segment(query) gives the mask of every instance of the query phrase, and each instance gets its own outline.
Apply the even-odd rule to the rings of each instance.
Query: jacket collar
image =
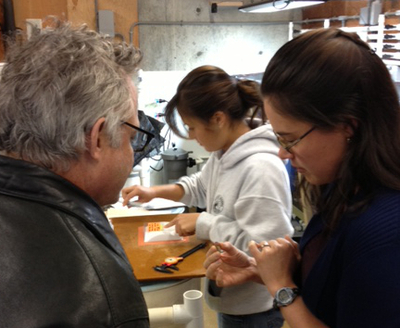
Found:
[[[62,177],[48,170],[28,162],[7,157],[0,155],[0,193],[14,197],[29,200],[40,203],[64,212],[77,218],[103,242],[119,254],[127,261],[128,261],[124,252],[101,207],[85,192],[73,184]]]

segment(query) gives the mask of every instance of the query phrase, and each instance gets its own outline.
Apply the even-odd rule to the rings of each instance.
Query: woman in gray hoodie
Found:
[[[182,177],[176,184],[147,187],[134,186],[124,189],[122,193],[126,204],[131,197],[138,196],[139,202],[146,202],[156,197],[160,197],[182,202],[190,206],[205,208],[204,212],[178,215],[168,226],[175,225],[178,233],[183,236],[196,234],[197,238],[214,242],[228,241],[243,251],[248,252],[248,243],[252,240],[268,240],[292,234],[293,230],[290,221],[292,210],[292,204],[288,174],[283,162],[278,156],[279,145],[270,125],[265,123],[265,117],[258,82],[247,80],[237,80],[218,67],[210,66],[201,66],[190,72],[181,82],[174,97],[169,101],[165,111],[167,123],[176,134],[195,140],[212,155],[201,171],[189,176]],[[272,297],[264,286],[251,282],[239,286],[219,288],[211,281],[206,281],[205,298],[210,307],[218,312],[220,328],[245,327],[262,328],[280,328],[283,323],[280,313],[272,309]],[[188,134],[184,136],[177,120],[176,111],[184,123]],[[256,120],[263,124],[255,124]]]

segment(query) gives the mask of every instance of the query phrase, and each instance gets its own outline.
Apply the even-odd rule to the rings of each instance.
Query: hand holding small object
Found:
[[[124,200],[123,202],[123,206],[130,205],[130,201],[133,197],[135,199],[134,200],[133,204],[138,203],[144,203],[149,201],[155,197],[156,196],[152,188],[150,187],[145,187],[137,185],[135,185],[122,189],[121,194]]]
[[[275,291],[283,286],[293,286],[293,276],[300,259],[300,255],[297,243],[292,240],[288,235],[284,238],[280,238],[266,242],[258,243],[254,242],[254,241],[249,244],[249,251],[254,258],[261,278],[272,295]]]
[[[260,250],[261,252],[264,247],[269,247],[270,249],[271,245],[270,246],[268,242],[263,242],[261,243],[257,243],[256,245],[259,250]]]

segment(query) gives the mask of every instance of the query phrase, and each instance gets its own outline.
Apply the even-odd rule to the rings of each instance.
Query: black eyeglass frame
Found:
[[[301,136],[295,140],[291,142],[285,142],[281,136],[277,133],[274,132],[274,133],[277,138],[277,140],[281,147],[287,151],[288,152],[290,152],[290,149],[296,145],[309,134],[316,129],[316,126],[314,126]]]
[[[148,131],[142,129],[136,126],[131,124],[128,122],[121,122],[129,127],[147,135],[147,137],[146,142],[144,146],[140,148],[134,149],[135,152],[142,152],[149,144],[154,137],[155,139],[155,135],[152,133]]]

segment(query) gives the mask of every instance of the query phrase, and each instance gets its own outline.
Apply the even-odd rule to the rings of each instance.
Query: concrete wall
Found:
[[[209,0],[138,0],[138,27],[134,28],[134,33],[139,33],[139,46],[144,53],[143,70],[148,71],[188,71],[200,65],[209,64],[219,66],[231,74],[245,74],[264,71],[266,65],[272,56],[280,46],[288,40],[288,21],[301,19],[301,11],[289,11],[273,14],[252,14],[239,12],[237,7],[218,7],[218,13],[211,13],[211,5]]]
[[[211,0],[138,0],[138,22],[131,30],[132,39],[139,34],[139,46],[145,55],[141,66],[143,70],[141,83],[139,87],[139,108],[145,111],[147,115],[153,116],[158,112],[162,112],[164,104],[154,104],[154,99],[162,98],[168,100],[174,95],[177,86],[184,76],[191,70],[201,65],[209,64],[218,66],[232,75],[258,73],[263,72],[270,59],[280,46],[284,44],[289,38],[289,32],[288,21],[301,19],[301,11],[290,11],[273,14],[251,14],[239,12],[237,7],[218,7],[217,13],[211,13]],[[191,152],[189,156],[197,160],[209,156],[207,152],[193,140],[184,140],[167,133],[168,129],[166,125],[161,134],[166,137],[165,149],[170,148],[173,142],[177,147]],[[163,183],[162,175],[163,163],[156,157],[141,162],[145,185],[154,185]],[[198,165],[187,169],[188,174],[194,173],[199,169]]]

